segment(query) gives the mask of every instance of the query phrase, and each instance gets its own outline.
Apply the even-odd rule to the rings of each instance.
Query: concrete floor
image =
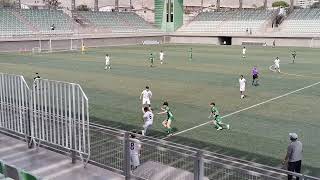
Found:
[[[28,148],[25,142],[0,134],[0,159],[8,164],[27,171],[43,179],[66,180],[122,180],[125,178],[123,176],[101,168],[88,164],[86,168],[83,167],[83,163],[79,161],[75,164],[71,164],[71,159],[68,157],[42,148],[36,149],[28,149]]]

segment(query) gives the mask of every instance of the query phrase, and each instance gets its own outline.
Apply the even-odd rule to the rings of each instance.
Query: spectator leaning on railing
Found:
[[[283,164],[286,164],[287,162],[287,166],[288,170],[293,172],[300,173],[301,171],[302,154],[303,150],[302,147],[303,147],[302,143],[298,140],[298,135],[295,133],[289,133],[289,137],[291,142],[289,145],[287,149],[287,153],[285,159],[283,160]],[[288,175],[288,180],[290,180],[292,179],[292,175]],[[299,180],[298,176],[295,180]]]

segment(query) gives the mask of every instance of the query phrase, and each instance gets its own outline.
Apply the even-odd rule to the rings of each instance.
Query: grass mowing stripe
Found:
[[[317,82],[308,86],[306,86],[302,88],[292,91],[287,93],[270,99],[254,105],[248,107],[234,112],[221,117],[222,118],[228,117],[239,113],[253,108],[267,103],[281,98],[292,94],[300,91],[317,85],[320,84],[320,80],[319,82]],[[207,124],[213,121],[211,121],[210,119],[210,121],[200,124],[191,128],[186,129],[182,131],[176,133],[172,135],[173,136],[187,132],[194,129],[198,128]],[[168,136],[161,139],[166,139],[170,137],[172,136],[170,136]]]

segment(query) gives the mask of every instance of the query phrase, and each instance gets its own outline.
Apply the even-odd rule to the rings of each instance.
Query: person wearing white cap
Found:
[[[303,153],[302,144],[298,139],[298,135],[295,133],[289,133],[289,137],[291,142],[288,147],[286,156],[284,160],[283,159],[283,164],[286,164],[287,162],[288,171],[297,172],[295,173],[300,173],[301,171],[302,153]],[[292,179],[292,175],[289,175],[288,173],[288,180],[290,180]],[[296,180],[299,180],[298,176],[297,178],[296,176]]]

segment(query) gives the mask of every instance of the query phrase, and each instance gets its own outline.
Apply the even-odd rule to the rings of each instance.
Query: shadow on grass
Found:
[[[238,150],[233,148],[225,147],[201,141],[183,137],[179,136],[172,136],[166,140],[173,142],[197,148],[204,150],[229,156],[241,159],[258,163],[275,167],[279,167],[283,157],[275,158],[270,157],[259,154]],[[97,118],[95,117],[91,117],[91,120],[95,123],[119,129],[128,131],[137,130],[141,130],[142,127],[137,126],[109,120]],[[308,175],[320,177],[320,168],[313,167],[311,166],[303,165],[302,172]],[[158,131],[152,129],[148,135],[156,138],[161,138],[166,137],[167,134],[163,128],[163,131]],[[177,128],[173,128],[174,133],[178,131]]]

